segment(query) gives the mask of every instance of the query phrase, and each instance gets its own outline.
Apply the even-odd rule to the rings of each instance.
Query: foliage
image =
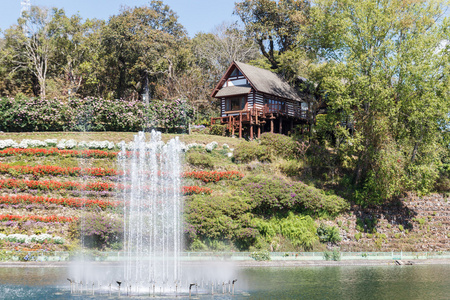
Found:
[[[81,235],[85,241],[88,246],[96,248],[102,248],[110,246],[111,244],[121,240],[123,233],[123,225],[121,220],[116,218],[112,217],[105,216],[101,214],[86,214],[83,219],[83,222],[80,227],[81,229]]]
[[[269,244],[275,236],[280,235],[290,240],[291,243],[295,246],[300,246],[307,250],[311,249],[318,240],[318,237],[316,233],[317,229],[314,220],[309,216],[299,216],[289,212],[289,215],[285,218],[274,217],[268,220],[258,218],[252,219],[252,225],[258,230],[260,234]]]
[[[271,151],[267,147],[260,145],[254,141],[250,142],[242,141],[234,150],[234,154],[233,158],[235,162],[246,163],[250,162],[254,160],[258,160],[262,162],[271,161],[272,159]]]
[[[191,240],[198,239],[202,241],[210,240],[223,241],[232,241],[240,249],[246,249],[254,243],[257,232],[249,225],[252,217],[249,213],[249,206],[246,200],[229,194],[227,195],[213,197],[197,195],[187,199],[185,208],[186,222],[185,230],[187,237]]]
[[[0,98],[0,129],[4,131],[60,131],[64,130],[71,131],[138,131],[145,127],[154,127],[163,128],[171,131],[181,127],[186,128],[192,117],[193,113],[192,107],[185,100],[179,99],[171,101],[152,101],[150,105],[146,107],[142,101],[113,100],[89,97],[83,99],[77,98],[70,98],[67,102],[59,99],[42,99],[22,97],[17,98]]]
[[[7,204],[11,205],[24,204],[55,204],[69,207],[80,208],[99,208],[104,209],[111,208],[115,208],[119,206],[119,202],[114,201],[100,200],[91,199],[71,198],[53,198],[38,196],[24,195],[20,195],[12,196],[7,195],[3,196],[0,196],[0,204]]]
[[[215,171],[209,172],[197,172],[193,171],[195,172],[187,172],[183,173],[183,177],[188,178],[193,178],[198,179],[206,183],[213,182],[217,182],[224,179],[229,180],[237,180],[241,179],[244,175],[241,173],[237,171],[229,171],[219,172]]]
[[[191,150],[187,152],[186,157],[186,161],[190,164],[197,167],[206,168],[211,168],[215,167],[209,155],[193,150]]]
[[[337,227],[333,226],[328,226],[323,223],[321,223],[317,229],[317,235],[319,236],[319,240],[322,242],[327,243],[327,242],[334,243],[340,242],[342,239],[340,235],[339,230]]]
[[[448,123],[449,100],[448,95],[448,46],[442,44],[442,40],[448,40],[448,19],[440,20],[443,10],[447,4],[443,1],[420,1],[413,5],[408,5],[401,1],[384,2],[369,0],[355,2],[345,1],[341,3],[331,0],[319,0],[311,9],[313,27],[311,31],[318,54],[328,62],[317,66],[312,77],[320,84],[328,106],[324,132],[333,137],[335,146],[342,160],[353,169],[353,182],[359,189],[359,199],[367,203],[379,204],[401,193],[404,188],[428,192],[436,180],[436,169],[440,162],[442,125]]]
[[[290,137],[281,134],[269,133],[264,133],[261,135],[260,144],[261,146],[265,146],[272,151],[274,155],[287,159],[292,159],[297,158],[297,143]]]
[[[327,214],[332,216],[343,212],[349,209],[349,204],[343,199],[334,195],[325,195],[322,191],[307,185],[302,182],[290,182],[284,179],[275,177],[271,178],[260,176],[247,176],[238,183],[241,187],[241,193],[252,200],[251,204],[254,212],[269,215],[273,213],[281,212],[285,213],[289,211],[306,212],[313,214]]]
[[[251,253],[250,257],[254,259],[256,261],[270,261],[271,259],[270,253],[267,251],[255,251]]]
[[[341,255],[339,249],[335,248],[331,251],[324,251],[323,256],[324,254],[324,259],[328,261],[331,260],[336,261],[340,261],[341,259]]]
[[[272,70],[278,68],[279,64],[276,57],[276,53],[280,54],[292,49],[296,44],[296,36],[301,35],[302,26],[308,21],[309,9],[310,5],[309,1],[300,0],[290,1],[258,0],[246,0],[236,4],[236,9],[235,13],[240,17],[245,26],[246,35],[254,39],[264,57],[270,62]]]
[[[224,136],[226,132],[226,125],[214,124],[210,127],[209,133],[213,135],[215,135]]]

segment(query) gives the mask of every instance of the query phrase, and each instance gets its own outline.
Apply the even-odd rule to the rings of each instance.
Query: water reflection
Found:
[[[430,299],[449,299],[450,291],[450,265],[417,265],[413,266],[355,266],[270,268],[266,267],[254,268],[242,268],[237,271],[236,295],[222,294],[218,290],[214,296],[204,295],[194,298],[201,299]],[[68,268],[0,268],[0,299],[66,299],[71,297],[67,278]],[[110,298],[107,294],[91,296],[86,293],[82,296],[77,295],[73,298],[110,299],[117,299],[117,294]],[[188,299],[188,296],[183,297],[179,296],[175,299]],[[144,299],[149,297],[142,296],[137,299]],[[171,299],[176,297],[164,297],[164,299]]]

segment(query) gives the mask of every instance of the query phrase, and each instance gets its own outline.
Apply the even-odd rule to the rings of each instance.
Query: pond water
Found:
[[[221,289],[216,288],[215,295],[202,295],[198,296],[193,292],[192,298],[201,299],[410,299],[449,299],[450,291],[450,265],[417,265],[413,266],[341,266],[319,267],[267,267],[239,268],[236,272],[237,282],[234,296],[227,293],[223,294]],[[100,296],[98,292],[93,297],[87,290],[81,295],[70,295],[70,287],[67,278],[69,270],[63,267],[55,268],[51,267],[41,268],[37,267],[5,268],[0,268],[0,299],[66,299],[71,297],[75,299],[119,299],[116,286],[111,296],[105,292]],[[122,298],[133,299],[157,298],[159,297],[138,296],[126,297],[122,289]],[[168,295],[162,298],[166,299],[188,299],[187,294],[183,296]]]

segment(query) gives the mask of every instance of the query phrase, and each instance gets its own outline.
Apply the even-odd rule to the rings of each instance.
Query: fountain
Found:
[[[135,136],[133,149],[128,152],[123,144],[122,150],[119,154],[119,161],[123,171],[122,180],[123,188],[122,199],[124,203],[124,249],[128,255],[125,262],[124,280],[129,283],[147,284],[152,283],[177,283],[180,279],[181,272],[180,255],[182,249],[181,192],[181,175],[182,171],[180,162],[182,149],[181,144],[177,138],[171,140],[165,145],[161,140],[161,132],[152,131],[150,135],[150,142],[146,141],[144,131]]]

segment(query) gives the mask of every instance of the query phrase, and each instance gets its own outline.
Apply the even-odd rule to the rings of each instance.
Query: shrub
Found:
[[[258,160],[262,162],[269,161],[270,163],[271,159],[271,153],[267,147],[259,145],[257,142],[253,141],[252,142],[242,141],[234,150],[234,161],[238,163],[246,163],[250,162],[254,160]]]
[[[249,224],[253,216],[249,213],[250,209],[246,199],[241,198],[231,194],[227,194],[222,196],[213,197],[201,195],[192,196],[186,200],[185,219],[186,223],[185,230],[188,239],[193,240],[198,239],[202,241],[212,240],[221,241],[232,241],[240,249],[246,249],[254,243],[258,232]]]
[[[360,240],[362,236],[361,232],[359,232],[354,235],[356,236],[354,236],[356,241],[359,241]]]
[[[292,177],[300,175],[302,168],[302,163],[296,160],[288,160],[282,162],[279,167],[282,173],[286,174],[288,176]]]
[[[326,195],[320,190],[300,182],[290,182],[284,179],[275,177],[271,178],[260,176],[247,176],[239,182],[243,196],[250,198],[253,211],[264,215],[270,215],[277,212],[286,212],[290,210],[298,212],[305,212],[313,214],[320,214],[324,213],[333,216],[345,211],[349,209],[349,205],[346,200],[335,195]]]
[[[115,218],[109,217],[104,216],[100,214],[88,214],[83,218],[83,223],[81,227],[81,235],[84,239],[86,245],[93,248],[103,248],[111,246],[111,244],[116,243],[120,241],[123,233],[123,225],[121,220]]]
[[[326,224],[322,223],[321,223],[317,230],[317,235],[319,236],[319,240],[324,243],[330,242],[332,243],[336,243],[341,241],[342,239],[339,232],[339,229],[334,226],[327,226]]]
[[[186,155],[186,159],[188,163],[194,166],[202,168],[206,168],[210,169],[214,167],[212,160],[209,155],[201,153],[197,151],[189,151]]]
[[[297,157],[297,143],[290,137],[280,134],[268,133],[264,133],[261,135],[260,144],[263,146],[265,146],[273,152],[277,156],[288,159],[293,159]]]
[[[226,130],[226,125],[213,124],[210,128],[209,131],[210,134],[212,135],[225,136]]]
[[[329,261],[331,260],[336,261],[340,261],[341,259],[341,255],[339,250],[335,248],[331,251],[326,251],[323,253],[324,257],[325,260]]]
[[[317,229],[314,220],[309,216],[301,216],[295,215],[291,212],[286,218],[274,217],[268,220],[257,218],[252,221],[252,224],[266,240],[269,244],[275,236],[280,235],[290,240],[293,246],[300,246],[306,249],[312,249],[313,245],[319,240],[316,233]]]
[[[258,261],[269,261],[271,260],[270,253],[267,251],[253,251],[250,256],[255,260]]]

